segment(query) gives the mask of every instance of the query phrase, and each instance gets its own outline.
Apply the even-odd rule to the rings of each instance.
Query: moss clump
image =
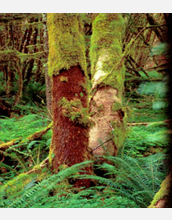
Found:
[[[84,127],[88,127],[90,125],[90,121],[89,119],[90,115],[87,108],[83,108],[81,100],[76,98],[76,99],[69,101],[64,97],[58,103],[60,107],[62,107],[63,110],[62,111],[64,116],[69,118],[71,121],[81,125]]]
[[[67,13],[51,13],[47,15],[47,24],[49,39],[49,59],[48,57],[49,63],[48,62],[49,68],[49,75],[58,75],[60,70],[65,69],[67,70],[72,66],[80,65],[85,74],[87,71],[85,53],[85,44],[84,37],[82,29],[82,22],[79,14]]]

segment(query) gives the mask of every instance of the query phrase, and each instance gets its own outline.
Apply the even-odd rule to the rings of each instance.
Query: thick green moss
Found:
[[[125,28],[125,22],[121,14],[108,13],[110,14],[99,14],[95,19],[93,23],[93,32],[91,40],[90,56],[92,65],[91,71],[93,79],[98,67],[97,66],[99,61],[102,61],[101,71],[105,73],[99,78],[97,84],[101,84],[102,83],[110,86],[117,89],[121,93],[124,88],[125,68],[122,59],[122,39],[124,34]],[[123,94],[119,94],[119,96],[121,95]]]
[[[75,14],[69,13],[70,14],[62,13],[51,13],[47,15],[47,24],[49,40],[49,56],[48,60],[49,71],[49,75],[58,75],[60,70],[65,69],[69,70],[68,69],[72,66],[80,65],[85,74],[87,71],[85,53],[85,47],[84,36],[82,30],[82,23],[79,14]]]

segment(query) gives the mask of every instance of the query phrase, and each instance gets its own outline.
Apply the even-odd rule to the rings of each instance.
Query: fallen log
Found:
[[[5,150],[10,147],[16,145],[20,146],[19,145],[23,146],[22,145],[27,142],[28,143],[34,140],[40,140],[45,133],[46,135],[46,131],[47,133],[49,129],[50,130],[52,126],[52,123],[50,123],[47,127],[42,130],[38,131],[24,139],[20,138],[15,139],[5,143],[0,144],[0,150]]]
[[[21,139],[22,138],[17,138],[19,139],[15,139],[5,143],[0,144],[0,150],[4,150],[7,149],[7,148],[12,146],[18,143]]]
[[[166,119],[168,120],[153,122],[140,122],[136,123],[138,122],[134,123],[127,123],[127,126],[140,126],[145,125],[146,126],[152,124],[152,125],[155,124],[167,124],[171,122],[172,122],[172,119]]]

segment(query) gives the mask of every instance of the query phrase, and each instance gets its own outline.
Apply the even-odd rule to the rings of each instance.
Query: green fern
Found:
[[[78,173],[83,167],[87,166],[92,162],[87,161],[62,170],[58,174],[54,174],[39,182],[34,179],[21,191],[16,194],[11,196],[5,195],[5,192],[0,191],[1,200],[0,207],[23,207],[39,208],[37,207],[48,208],[82,208],[105,208],[109,207],[113,208],[138,207],[147,207],[151,201],[154,195],[158,190],[161,182],[164,178],[166,174],[166,169],[163,163],[166,155],[160,153],[144,158],[134,158],[124,155],[123,158],[109,156],[104,158],[111,162],[111,164],[104,163],[101,165],[95,165],[99,168],[106,170],[107,177],[103,177],[94,175],[78,175]],[[66,180],[72,178],[87,178],[95,180],[97,182],[96,186],[78,191]],[[109,179],[109,175],[114,176]]]
[[[113,164],[109,164],[105,163],[101,165],[97,165],[99,169],[103,169],[107,171],[107,175],[113,175],[115,178],[108,178],[96,176],[89,176],[83,175],[79,178],[91,178],[95,180],[100,184],[107,185],[110,189],[115,191],[114,195],[122,196],[131,200],[141,207],[147,207],[153,198],[154,194],[158,191],[160,184],[165,177],[167,171],[167,167],[164,167],[164,163],[165,155],[161,153],[158,153],[145,158],[135,158],[125,155],[121,158],[117,157],[103,157]],[[160,169],[161,166],[161,171]]]
[[[82,168],[87,165],[90,164],[90,161],[86,161],[86,162],[81,163],[65,169],[61,171],[57,174],[55,174],[47,178],[40,182],[39,182],[32,187],[28,189],[26,188],[20,192],[17,195],[13,195],[8,197],[8,195],[5,195],[6,199],[5,204],[9,204],[8,208],[9,207],[29,207],[32,205],[33,201],[35,206],[36,201],[39,202],[39,201],[42,202],[42,198],[46,197],[48,198],[50,192],[58,189],[58,186],[60,191],[62,187],[63,190],[64,186],[59,185],[61,186],[59,188],[58,184],[58,183],[63,182],[66,178],[70,178],[72,174],[76,173],[77,172]],[[1,199],[3,199],[4,195],[5,192],[1,190],[0,191]],[[69,188],[69,184],[65,182],[65,187]],[[34,197],[34,201],[33,200]]]

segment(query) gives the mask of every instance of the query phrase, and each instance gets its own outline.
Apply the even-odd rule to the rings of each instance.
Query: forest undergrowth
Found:
[[[163,84],[150,84],[145,81],[138,86],[136,90],[126,92],[124,101],[129,109],[130,115],[128,123],[128,134],[123,146],[120,150],[117,157],[108,156],[104,158],[110,163],[96,163],[92,161],[87,161],[64,169],[56,174],[52,174],[50,170],[46,166],[40,169],[36,172],[30,173],[30,171],[39,166],[48,156],[52,132],[50,128],[45,134],[33,140],[29,137],[36,132],[39,132],[50,124],[51,120],[47,118],[45,107],[34,106],[32,110],[27,105],[19,107],[24,109],[24,114],[19,116],[15,114],[12,118],[4,117],[0,117],[0,202],[0,207],[5,208],[9,207],[14,208],[95,208],[137,208],[149,206],[155,194],[159,190],[161,182],[165,179],[168,172],[167,156],[168,134],[168,119],[166,113],[167,105],[165,88],[162,92]],[[73,186],[71,179],[84,178],[92,179],[95,185],[87,189],[78,189]],[[78,175],[80,169],[91,164],[94,166],[95,175]],[[13,140],[14,142],[5,147],[4,143],[8,143]],[[95,159],[99,162],[99,157]],[[99,174],[98,170],[103,171]]]

